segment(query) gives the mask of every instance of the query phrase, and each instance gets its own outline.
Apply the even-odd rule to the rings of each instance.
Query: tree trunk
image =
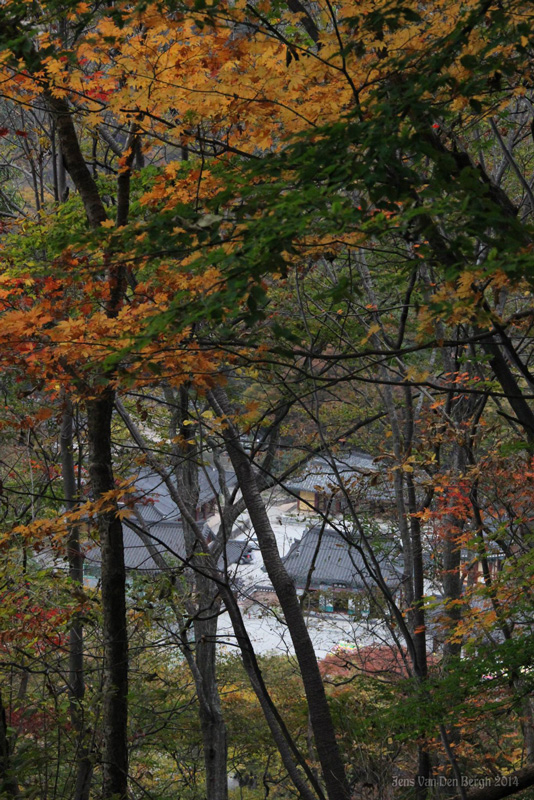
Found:
[[[216,648],[218,615],[220,607],[217,587],[207,576],[196,573],[196,589],[200,608],[194,624],[195,636],[195,659],[201,679],[204,704],[200,704],[199,711],[203,738],[206,779],[206,800],[227,800],[228,795],[227,776],[227,734],[226,725],[223,717],[216,675]]]
[[[187,521],[191,531],[195,532],[196,540],[205,555],[196,570],[217,586],[229,614],[242,657],[244,667],[281,756],[284,765],[299,795],[302,800],[325,800],[323,791],[314,774],[300,752],[270,696],[266,686],[249,637],[244,624],[240,609],[230,586],[218,569],[215,557],[209,550],[198,525],[188,511],[182,497],[178,492],[175,483],[170,480],[168,473],[153,455],[120,401],[116,401],[116,405],[135,442],[147,456],[148,462],[164,482],[183,519]],[[238,514],[231,506],[225,510],[225,521],[222,529],[229,529]],[[199,671],[195,661],[188,658],[193,676]],[[243,510],[244,505],[241,500],[237,505],[239,513]],[[154,550],[153,557],[157,562],[161,556]],[[303,778],[299,768],[304,772],[309,783]],[[203,683],[195,678],[197,686]]]
[[[16,798],[20,796],[19,788],[13,770],[11,763],[9,738],[7,732],[7,725],[5,709],[3,703],[1,693],[0,695],[0,796],[10,798]]]
[[[530,446],[534,443],[534,413],[525,398],[508,364],[501,351],[500,346],[492,336],[482,343],[483,348],[490,357],[490,366],[517,418],[518,423],[522,426]]]
[[[84,712],[83,703],[85,691],[84,672],[84,635],[82,622],[76,614],[72,621],[69,633],[69,687],[71,720],[78,737],[77,767],[74,800],[88,800],[92,780],[93,766],[88,745],[89,733],[84,727]],[[72,405],[70,399],[65,397],[60,438],[62,477],[67,511],[73,511],[77,501],[77,489],[73,453],[73,428]],[[81,588],[83,587],[83,556],[80,544],[80,530],[78,524],[69,524],[69,532],[67,547],[70,580]]]
[[[117,514],[117,500],[108,499],[105,508],[97,515],[101,546],[101,568],[104,650],[104,681],[102,714],[103,734],[103,800],[127,800],[128,751],[127,742],[128,642],[127,637],[125,592],[126,588],[122,526]],[[87,410],[89,453],[89,469],[93,494],[95,502],[115,489],[112,467],[111,442],[111,423],[114,404],[114,391],[107,386],[96,399],[87,401]]]
[[[174,452],[174,471],[177,487],[188,515],[182,519],[187,558],[192,567],[190,571],[191,594],[196,598],[196,609],[194,621],[196,670],[193,676],[196,683],[200,724],[202,728],[207,800],[227,800],[227,734],[218,689],[216,673],[216,649],[217,617],[220,606],[217,585],[204,574],[205,557],[194,554],[199,545],[196,533],[187,518],[195,519],[199,498],[198,462],[199,456],[196,442],[191,440],[188,427],[190,399],[189,387],[183,385],[174,397],[176,410],[171,425],[171,439],[175,438],[177,428],[183,444],[176,446]],[[171,399],[169,391],[166,396]]]
[[[318,755],[329,800],[346,800],[351,797],[336,739],[335,731],[315,653],[303,615],[295,587],[284,566],[279,554],[276,540],[249,460],[240,443],[238,435],[230,421],[230,411],[226,396],[219,387],[211,391],[211,401],[217,413],[226,417],[226,427],[222,430],[226,445],[253,527],[258,539],[267,572],[275,590],[287,623],[299,665],[307,700]]]
[[[84,206],[89,225],[93,228],[98,228],[107,217],[97,186],[86,164],[81,151],[72,116],[72,112],[66,100],[55,96],[47,89],[43,94],[55,122],[60,148],[60,158],[80,195]]]
[[[98,514],[98,525],[101,541],[102,596],[104,651],[104,684],[102,714],[103,736],[103,799],[126,800],[128,767],[127,736],[128,645],[126,624],[125,575],[122,526],[117,514],[117,502],[109,499],[106,509]],[[81,149],[68,102],[63,98],[58,98],[46,87],[43,96],[54,119],[64,165],[81,197],[89,226],[96,230],[107,217],[97,185],[86,164]],[[94,398],[86,401],[90,463],[89,469],[94,500],[98,501],[106,494],[115,490],[112,465],[111,442],[111,422],[114,403],[114,391],[108,383]],[[107,312],[109,317],[114,317],[118,312],[122,298],[123,282],[121,278],[122,269],[120,265],[111,269],[108,278],[110,297]],[[110,381],[108,374],[103,381]]]
[[[462,649],[462,641],[450,636],[454,631],[462,617],[461,599],[463,595],[463,589],[461,571],[461,539],[466,521],[453,512],[444,519],[445,525],[443,547],[443,570],[442,581],[445,609],[447,633],[443,649],[443,665],[446,670],[450,659],[459,657]],[[452,443],[449,459],[449,472],[453,482],[464,477],[468,459],[468,443],[465,432],[461,433],[462,426],[470,420],[474,411],[473,398],[463,398],[449,402],[448,414],[459,429]],[[451,374],[458,367],[450,365]]]

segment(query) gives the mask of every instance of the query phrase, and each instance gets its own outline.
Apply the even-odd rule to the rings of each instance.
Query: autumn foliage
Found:
[[[236,737],[228,757],[253,763],[250,799],[257,797],[261,765],[265,795],[337,800],[366,794],[394,798],[392,778],[414,776],[413,795],[422,800],[431,775],[515,775],[520,789],[534,784],[534,717],[531,680],[533,467],[532,270],[533,13],[523,0],[288,2],[102,3],[5,0],[0,9],[0,260],[0,422],[1,598],[0,796],[127,798],[130,789],[164,800],[178,790],[185,799],[227,800],[224,708]],[[371,578],[366,588],[383,637],[354,651],[336,650],[317,664],[302,614],[309,591],[299,600],[276,550],[262,495],[302,473],[319,456],[331,467],[315,514],[354,548]],[[239,594],[217,549],[246,509],[296,647],[297,673],[284,672],[272,698],[242,630],[238,636],[251,690],[227,676],[221,703],[216,682],[215,632],[198,633],[225,608],[239,631]],[[174,487],[172,519],[181,518],[188,555],[169,585],[126,588],[122,523],[135,521],[137,476],[149,470]],[[217,471],[219,487],[209,477],[220,528],[210,549],[198,517],[199,476]],[[245,741],[240,703],[265,714],[262,753]],[[83,587],[83,551],[98,544],[102,554],[101,586]],[[183,735],[176,753],[169,733],[178,715],[195,728],[194,745]],[[56,778],[41,765],[53,731],[58,731]],[[337,468],[363,450],[374,456],[372,470]],[[399,580],[395,589],[382,563],[392,543]],[[211,782],[210,752],[220,753],[217,790]],[[150,661],[160,644],[154,631],[163,631],[162,663]],[[200,723],[188,716],[195,692]],[[188,691],[183,663],[190,668],[195,691]],[[168,685],[177,693],[176,705],[164,696]]]

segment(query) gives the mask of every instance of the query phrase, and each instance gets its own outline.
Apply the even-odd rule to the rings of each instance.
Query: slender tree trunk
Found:
[[[534,443],[534,414],[529,404],[525,399],[522,391],[501,351],[500,346],[492,336],[487,342],[483,342],[483,348],[490,358],[490,366],[517,418],[518,423],[522,426],[530,446]]]
[[[59,202],[60,198],[59,189],[58,160],[56,141],[55,123],[52,117],[51,138],[51,159],[53,182],[54,198],[55,202]]]
[[[74,800],[88,800],[92,781],[93,765],[88,745],[89,732],[85,730],[83,701],[85,693],[84,670],[84,635],[82,622],[76,614],[72,621],[69,633],[69,687],[71,720],[78,737],[77,766]],[[72,511],[77,503],[77,484],[74,466],[73,447],[73,427],[72,404],[69,397],[65,397],[60,438],[62,473],[66,509]],[[67,545],[69,576],[75,585],[83,588],[83,555],[80,543],[80,529],[78,524],[70,524]]]
[[[398,468],[394,474],[394,488],[398,522],[403,549],[403,581],[404,603],[410,636],[413,647],[409,648],[412,658],[412,664],[421,697],[420,703],[425,702],[424,697],[427,672],[426,639],[424,601],[424,575],[422,546],[419,520],[413,515],[419,510],[413,481],[410,475],[404,475]],[[383,388],[383,395],[391,426],[393,446],[397,463],[401,464],[413,445],[414,422],[412,397],[410,388],[406,386],[405,395],[406,417],[403,437],[401,423],[391,387],[385,382]],[[424,800],[428,793],[428,782],[431,772],[431,762],[427,746],[424,741],[417,744],[417,773],[415,777],[415,793],[417,800]],[[388,378],[387,371],[384,367],[380,372],[384,378]]]
[[[451,638],[449,634],[454,634],[454,630],[462,618],[461,600],[463,593],[461,570],[461,538],[466,521],[459,517],[454,511],[444,519],[445,526],[443,536],[443,571],[442,580],[447,630],[447,635],[443,650],[443,662],[446,669],[450,659],[459,657],[463,643],[455,637]],[[468,457],[468,442],[461,439],[460,433],[456,433],[457,439],[453,440],[449,457],[449,470],[453,482],[460,481],[465,474]],[[471,400],[461,399],[453,402],[448,412],[454,422],[459,428],[469,420],[474,410]]]
[[[323,791],[312,771],[301,754],[269,694],[251,642],[245,627],[239,606],[233,594],[232,589],[218,569],[214,554],[203,555],[202,564],[197,569],[216,584],[229,614],[242,657],[244,667],[285,766],[301,800],[325,800]],[[121,401],[117,401],[116,405],[135,442],[147,456],[149,464],[160,475],[182,516],[188,523],[204,553],[208,552],[201,530],[189,513],[173,481],[170,480],[168,473],[153,455],[145,443],[141,434],[123,407]],[[239,514],[228,514],[226,521],[228,528]],[[194,660],[191,665],[193,675],[199,671]],[[158,561],[158,553],[154,551],[153,557]],[[245,507],[239,503],[239,512]],[[308,781],[302,776],[300,769],[305,775]]]
[[[216,649],[218,616],[220,608],[217,586],[207,576],[196,573],[196,589],[201,606],[194,624],[195,636],[195,658],[202,683],[202,690],[205,703],[200,715],[204,749],[204,758],[206,774],[206,800],[226,800],[228,796],[227,761],[227,732],[222,710],[216,675]]]
[[[101,549],[101,567],[104,649],[104,682],[102,720],[103,724],[103,800],[127,800],[128,751],[127,742],[128,643],[127,638],[125,593],[126,589],[122,524],[117,516],[117,501],[107,500],[107,507],[98,514]],[[114,391],[107,386],[95,399],[87,401],[87,411],[89,454],[89,469],[93,494],[96,501],[115,489],[112,467],[111,440],[111,423],[114,404]]]
[[[61,168],[58,163],[58,170],[65,168],[69,174],[82,199],[89,225],[94,228],[98,228],[102,222],[106,220],[107,215],[95,182],[87,166],[81,150],[69,105],[65,99],[54,96],[49,90],[45,90],[43,94],[55,122],[60,148]],[[59,171],[59,191],[61,191],[61,172]],[[60,200],[65,199],[60,196]]]
[[[206,780],[206,800],[227,800],[227,733],[218,690],[216,671],[216,649],[217,617],[220,606],[217,585],[203,573],[205,557],[194,555],[199,545],[196,533],[186,517],[182,521],[188,561],[192,567],[190,578],[192,594],[196,599],[196,612],[194,621],[196,670],[194,676],[197,687],[199,717],[202,731]],[[187,516],[194,519],[199,500],[199,489],[198,468],[199,455],[196,442],[191,441],[188,426],[190,411],[189,387],[183,385],[174,399],[176,403],[176,413],[171,424],[171,438],[175,438],[178,429],[183,445],[176,446],[174,454],[174,471],[178,491],[187,510]],[[171,399],[168,391],[166,396]]]
[[[7,730],[7,725],[5,709],[1,694],[0,695],[0,796],[10,798],[16,798],[20,796],[19,788],[11,763],[10,745]]]
[[[230,409],[226,396],[219,387],[211,392],[211,401],[217,413],[226,417],[227,424],[223,432],[226,445],[250,518],[258,539],[267,572],[278,597],[294,646],[306,694],[316,747],[329,800],[348,800],[350,794],[321,675],[319,670],[316,656],[303,615],[296,589],[281,560],[276,541],[250,462],[240,443],[238,435],[230,421]]]
[[[104,651],[104,685],[102,711],[103,739],[103,800],[126,800],[128,768],[127,733],[128,649],[126,619],[124,548],[121,522],[117,515],[117,502],[109,499],[106,509],[97,515],[101,542],[101,568]],[[97,230],[107,216],[98,188],[82,154],[68,101],[57,97],[46,87],[43,96],[54,119],[63,163],[81,197],[89,226]],[[96,396],[86,401],[89,448],[89,470],[94,501],[115,490],[112,465],[111,440],[111,424],[115,394],[109,382],[111,376],[107,375]],[[117,314],[123,299],[124,282],[122,265],[111,267],[107,277],[110,291],[107,313],[112,319]],[[124,176],[118,189],[123,197],[128,197],[128,176]],[[123,202],[120,223],[124,224],[127,217],[127,202]]]

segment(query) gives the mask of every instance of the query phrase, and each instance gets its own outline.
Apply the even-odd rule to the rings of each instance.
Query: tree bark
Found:
[[[223,437],[253,526],[258,539],[267,572],[275,590],[286,620],[295,650],[305,690],[318,755],[329,800],[348,800],[350,793],[336,739],[335,732],[317,660],[294,585],[286,570],[280,557],[275,537],[249,460],[240,443],[238,435],[230,420],[230,407],[222,389],[216,388],[208,395],[216,413],[226,418],[226,426],[223,430]]]
[[[480,788],[475,788],[465,793],[465,800],[501,800],[506,797],[516,794],[534,785],[534,766],[530,765],[526,767],[498,778],[492,776],[487,778],[488,785],[484,785]],[[461,794],[457,794],[450,800],[462,800]]]
[[[528,441],[531,446],[534,442],[534,413],[525,398],[508,364],[501,351],[500,345],[491,337],[482,343],[483,348],[490,357],[490,366],[517,418],[518,423],[522,426]]]
[[[107,215],[96,184],[85,162],[79,143],[72,116],[73,114],[66,100],[55,96],[47,89],[44,94],[47,104],[54,119],[60,147],[60,157],[75,186],[81,197],[89,225],[94,228],[98,228],[102,222],[106,220]]]
[[[177,432],[182,443],[175,445],[173,455],[173,468],[177,488],[188,515],[182,518],[187,560],[192,567],[189,571],[191,596],[195,597],[195,608],[193,627],[195,636],[194,655],[196,668],[193,672],[197,691],[199,716],[203,738],[206,794],[207,800],[227,800],[228,795],[227,744],[227,735],[217,683],[216,670],[216,647],[217,619],[220,608],[220,600],[217,586],[204,572],[205,557],[197,555],[199,543],[193,526],[188,522],[188,518],[195,519],[199,500],[199,456],[197,443],[191,439],[190,430],[187,426],[190,421],[190,388],[183,385],[176,393],[166,389],[166,396],[175,409],[170,428],[170,438],[175,440]],[[219,555],[213,554],[216,562]]]
[[[189,513],[175,485],[170,479],[169,474],[152,454],[143,439],[142,435],[129,416],[121,402],[117,399],[116,404],[120,414],[137,445],[147,456],[148,463],[161,477],[181,514],[195,533],[197,543],[202,547],[203,556],[201,565],[196,567],[197,571],[203,573],[207,579],[216,584],[229,614],[242,657],[244,667],[287,771],[302,800],[324,800],[324,794],[315,776],[300,752],[270,696],[266,686],[251,642],[245,627],[239,607],[231,588],[217,567],[214,555],[209,550],[199,527]],[[234,508],[226,508],[226,520],[222,528],[230,527],[238,514],[227,514]],[[191,665],[193,675],[197,671],[196,662]],[[299,770],[299,766],[305,774],[309,785]],[[239,512],[243,510],[241,501],[238,505]]]
[[[227,745],[227,733],[218,688],[216,672],[216,655],[217,625],[220,608],[220,601],[216,584],[204,575],[196,574],[196,589],[200,607],[194,624],[195,636],[195,658],[201,680],[204,702],[200,715],[204,749],[204,760],[206,772],[206,800],[226,800],[228,796]]]
[[[110,499],[105,510],[98,514],[98,525],[101,541],[101,569],[104,651],[104,685],[102,715],[103,735],[103,800],[126,800],[128,767],[127,734],[128,648],[126,622],[125,575],[122,526],[117,514],[117,502]],[[64,164],[83,202],[89,226],[97,230],[107,216],[98,188],[82,154],[70,107],[66,99],[55,97],[47,87],[43,94],[54,120]],[[108,381],[86,404],[90,461],[89,470],[94,501],[98,501],[106,494],[115,490],[112,465],[111,442],[111,424],[115,394]],[[122,267],[111,269],[108,278],[110,290],[110,302],[107,309],[108,316],[115,317],[123,297],[118,295],[124,286],[121,277]],[[127,217],[126,204],[122,219]],[[129,195],[123,186],[124,197]]]
[[[5,709],[1,694],[0,695],[0,794],[9,798],[17,798],[21,795],[11,763],[10,745],[7,731],[7,725]]]
[[[76,614],[70,626],[69,637],[69,687],[71,720],[78,737],[77,766],[74,800],[88,800],[92,781],[93,765],[88,744],[89,732],[85,730],[83,704],[85,692],[84,669],[84,637],[83,624]],[[73,452],[73,425],[72,404],[69,397],[65,397],[60,438],[62,477],[67,511],[73,511],[77,502],[77,488]],[[80,525],[70,523],[67,544],[67,551],[69,567],[69,577],[81,590],[83,586],[83,555],[80,543]]]
[[[128,642],[127,638],[125,593],[126,583],[122,526],[117,514],[118,509],[116,500],[106,500],[106,506],[98,515],[98,525],[100,536],[104,650],[104,683],[102,716],[103,730],[103,800],[127,800],[128,751],[127,742]],[[112,467],[111,440],[111,423],[114,404],[114,391],[107,386],[96,398],[86,401],[87,412],[89,451],[89,469],[94,500],[98,500],[115,489]]]

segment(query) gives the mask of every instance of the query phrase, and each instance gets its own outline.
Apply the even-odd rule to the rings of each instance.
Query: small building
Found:
[[[180,514],[161,476],[144,470],[135,480],[136,496],[129,515],[122,518],[125,565],[127,572],[148,575],[161,573],[161,566],[156,563],[158,552],[169,565],[169,570],[178,570],[186,559],[186,549],[183,526]],[[196,517],[201,522],[218,510],[219,477],[215,468],[199,471],[199,500]],[[247,541],[229,540],[226,544],[226,553],[220,556],[218,564],[220,569],[247,560],[251,549]],[[89,578],[96,578],[100,575],[101,556],[99,544],[95,544],[86,549],[84,571]],[[204,522],[203,531],[206,540],[209,544],[214,535],[208,525]],[[227,473],[227,486],[235,484],[234,473]]]
[[[351,542],[350,538],[331,528],[318,524],[308,529],[299,541],[295,542],[283,560],[284,565],[299,593],[308,592],[313,604],[323,611],[342,611],[367,614],[372,610],[369,605],[376,591],[375,570],[356,543]],[[379,567],[382,576],[393,595],[399,590],[402,578],[402,559],[395,544],[384,542],[380,550]]]
[[[309,513],[318,512],[339,515],[345,512],[349,504],[348,497],[357,500],[360,508],[362,497],[367,508],[376,512],[383,512],[394,502],[390,485],[386,480],[385,476],[373,457],[363,452],[353,451],[330,459],[324,456],[316,457],[309,462],[299,475],[285,482],[284,487],[296,498],[299,511]]]
[[[130,573],[134,572],[147,575],[155,574],[161,571],[150,552],[152,547],[162,556],[169,565],[169,569],[177,568],[184,562],[186,554],[182,525],[177,522],[167,522],[159,520],[140,526],[135,524],[135,517],[122,519],[123,527],[124,555],[126,571]],[[90,578],[96,578],[100,577],[101,559],[101,552],[99,544],[95,544],[86,550],[84,561],[84,574]],[[150,548],[142,538],[139,532],[143,533],[144,528],[150,539]]]
[[[146,516],[145,507],[154,506],[160,513],[160,519],[173,520],[180,518],[180,513],[172,499],[165,483],[159,474],[146,470],[142,470],[135,479],[135,485],[137,500],[137,505],[142,512],[142,517]],[[198,470],[199,496],[195,514],[197,521],[207,520],[219,511],[219,496],[222,492],[221,481],[218,470],[214,466],[204,465]],[[232,489],[236,483],[236,478],[234,472],[227,469],[224,474],[224,480],[228,489]]]
[[[169,572],[179,571],[186,562],[186,549],[183,529],[181,521],[171,522],[154,521],[154,523],[141,525],[133,517],[123,519],[124,560],[127,573],[136,573],[140,575],[154,575],[162,572],[161,566],[154,551],[163,557],[168,565]],[[250,547],[246,541],[229,540],[226,544],[226,556],[222,553],[218,560],[219,569],[223,570],[227,567],[245,562],[250,558]],[[90,578],[98,578],[100,574],[101,560],[100,545],[94,544],[84,553],[84,573]]]

